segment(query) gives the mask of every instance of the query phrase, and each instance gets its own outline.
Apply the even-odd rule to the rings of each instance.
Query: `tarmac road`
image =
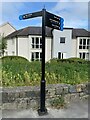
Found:
[[[59,109],[47,108],[48,112],[48,114],[43,116],[39,116],[37,110],[30,109],[20,110],[3,110],[2,113],[2,118],[88,118],[88,100],[86,100],[80,101],[82,100],[79,101],[70,103],[70,104],[67,108],[61,109],[57,110]]]

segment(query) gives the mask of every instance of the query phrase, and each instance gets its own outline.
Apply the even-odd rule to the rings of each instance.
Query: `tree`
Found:
[[[5,50],[6,48],[7,50],[7,40],[3,37],[5,36],[1,36],[0,39],[0,50],[3,56],[4,56]]]

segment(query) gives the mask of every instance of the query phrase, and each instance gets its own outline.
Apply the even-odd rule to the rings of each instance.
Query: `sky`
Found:
[[[64,18],[64,27],[75,28],[81,28],[90,29],[90,27],[89,22],[90,24],[89,18],[90,4],[89,0],[53,0],[53,2],[50,0],[43,0],[43,2],[41,2],[42,0],[25,0],[2,0],[4,1],[0,1],[0,25],[6,22],[8,22],[16,28],[17,30],[28,26],[41,26],[41,17],[31,19],[23,20],[19,20],[19,16],[24,14],[31,13],[39,11],[41,11],[44,7],[45,5],[45,9],[51,13],[52,13],[61,17]]]

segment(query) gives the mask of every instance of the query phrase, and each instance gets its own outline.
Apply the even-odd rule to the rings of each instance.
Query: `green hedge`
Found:
[[[0,59],[2,62],[13,61],[24,62],[29,61],[25,58],[20,56],[5,56],[1,58]]]
[[[7,87],[8,86],[26,86],[35,85],[39,85],[41,80],[41,62],[38,61],[30,62],[26,59],[22,57],[12,56],[7,56],[9,57],[5,57],[1,58],[2,62],[2,65],[0,67],[0,75],[2,75],[2,81],[0,83],[2,82],[2,85]],[[81,62],[76,62],[79,60],[75,58],[73,63],[72,60],[73,59],[67,59],[66,61],[62,62],[62,60],[54,59],[49,62],[46,63],[45,70],[45,75],[46,83],[49,84],[65,83],[72,84],[77,84],[81,83],[86,82],[89,80],[89,73],[88,71],[90,70],[89,66],[89,62],[85,61],[87,62],[84,61],[85,64],[81,64]],[[71,61],[72,62],[67,62],[67,61]],[[81,61],[83,61],[82,59]]]
[[[53,58],[55,59],[51,59],[50,62],[59,62],[72,63],[77,63],[86,64],[90,63],[90,61],[78,58],[71,58],[65,59],[61,59]]]

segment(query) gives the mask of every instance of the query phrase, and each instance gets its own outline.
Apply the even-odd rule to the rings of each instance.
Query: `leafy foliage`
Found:
[[[4,55],[5,49],[7,49],[7,41],[3,36],[1,37],[0,38],[0,49],[2,53],[3,57]]]
[[[41,76],[41,62],[37,61],[30,62],[26,59],[18,56],[9,56],[1,58],[2,64],[1,66],[0,64],[0,74],[2,74],[2,78],[1,76],[2,82],[0,82],[4,86],[23,86],[38,85],[40,84]],[[45,75],[46,83],[49,84],[65,83],[68,84],[77,84],[81,83],[88,82],[89,78],[89,72],[88,72],[90,69],[89,64],[90,63],[85,61],[83,65],[81,62],[77,62],[76,58],[74,62],[63,62],[62,62],[58,60],[51,60],[51,61],[46,63],[46,68]],[[70,61],[70,59],[68,60]],[[81,61],[83,61],[82,59]]]

